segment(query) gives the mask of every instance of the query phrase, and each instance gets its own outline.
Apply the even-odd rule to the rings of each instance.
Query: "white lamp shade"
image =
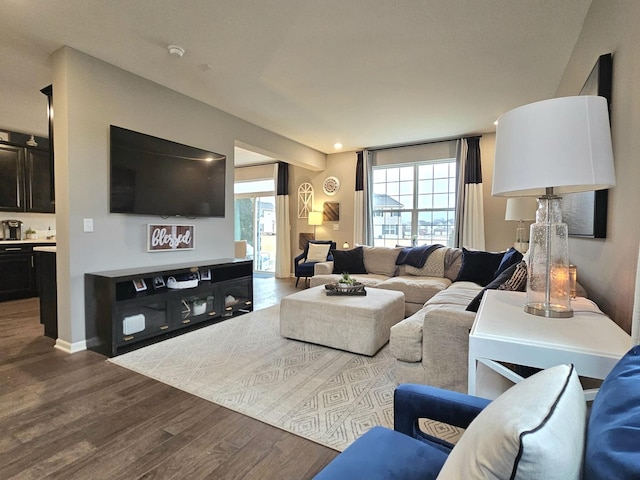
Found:
[[[319,226],[317,225],[322,225],[322,219],[323,215],[322,212],[312,211],[310,211],[308,217],[308,225]]]
[[[510,221],[521,221],[534,220],[537,208],[537,201],[532,197],[509,197],[507,201],[505,213],[505,220]]]
[[[495,158],[492,194],[498,196],[543,196],[547,187],[553,187],[555,194],[605,189],[616,185],[607,102],[604,97],[588,96],[576,96],[551,99],[519,107],[504,114],[498,120],[496,135]]]

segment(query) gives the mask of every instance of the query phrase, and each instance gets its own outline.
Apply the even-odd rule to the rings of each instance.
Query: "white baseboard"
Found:
[[[66,341],[57,338],[54,347],[55,348],[70,354],[79,352],[87,349],[86,340],[78,342],[70,343]]]

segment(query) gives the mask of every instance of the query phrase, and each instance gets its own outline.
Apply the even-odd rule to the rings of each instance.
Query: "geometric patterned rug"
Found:
[[[339,451],[343,450],[358,437],[374,425],[383,425],[393,428],[393,391],[396,384],[389,368],[394,360],[386,347],[373,358],[279,337],[279,305],[237,317],[160,342],[111,359],[109,361],[210,401]]]
[[[256,419],[339,451],[343,450],[372,426],[381,425],[393,428],[393,392],[396,386],[391,367],[395,359],[389,354],[387,344],[373,358],[284,338],[279,335],[279,305],[234,318],[200,329],[109,359],[111,362]],[[448,426],[423,420],[422,429],[455,443],[461,432]]]

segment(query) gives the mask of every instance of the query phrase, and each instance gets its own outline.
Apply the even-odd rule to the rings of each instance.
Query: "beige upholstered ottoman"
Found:
[[[367,296],[327,296],[324,286],[316,286],[282,298],[280,306],[280,332],[282,336],[365,355],[372,356],[389,340],[390,328],[404,318],[404,293],[395,291],[367,288]]]

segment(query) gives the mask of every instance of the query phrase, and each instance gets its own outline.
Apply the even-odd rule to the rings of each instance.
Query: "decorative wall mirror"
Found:
[[[304,182],[299,186],[298,191],[298,218],[308,218],[309,212],[313,210],[314,194],[314,190],[312,184],[307,182]]]

